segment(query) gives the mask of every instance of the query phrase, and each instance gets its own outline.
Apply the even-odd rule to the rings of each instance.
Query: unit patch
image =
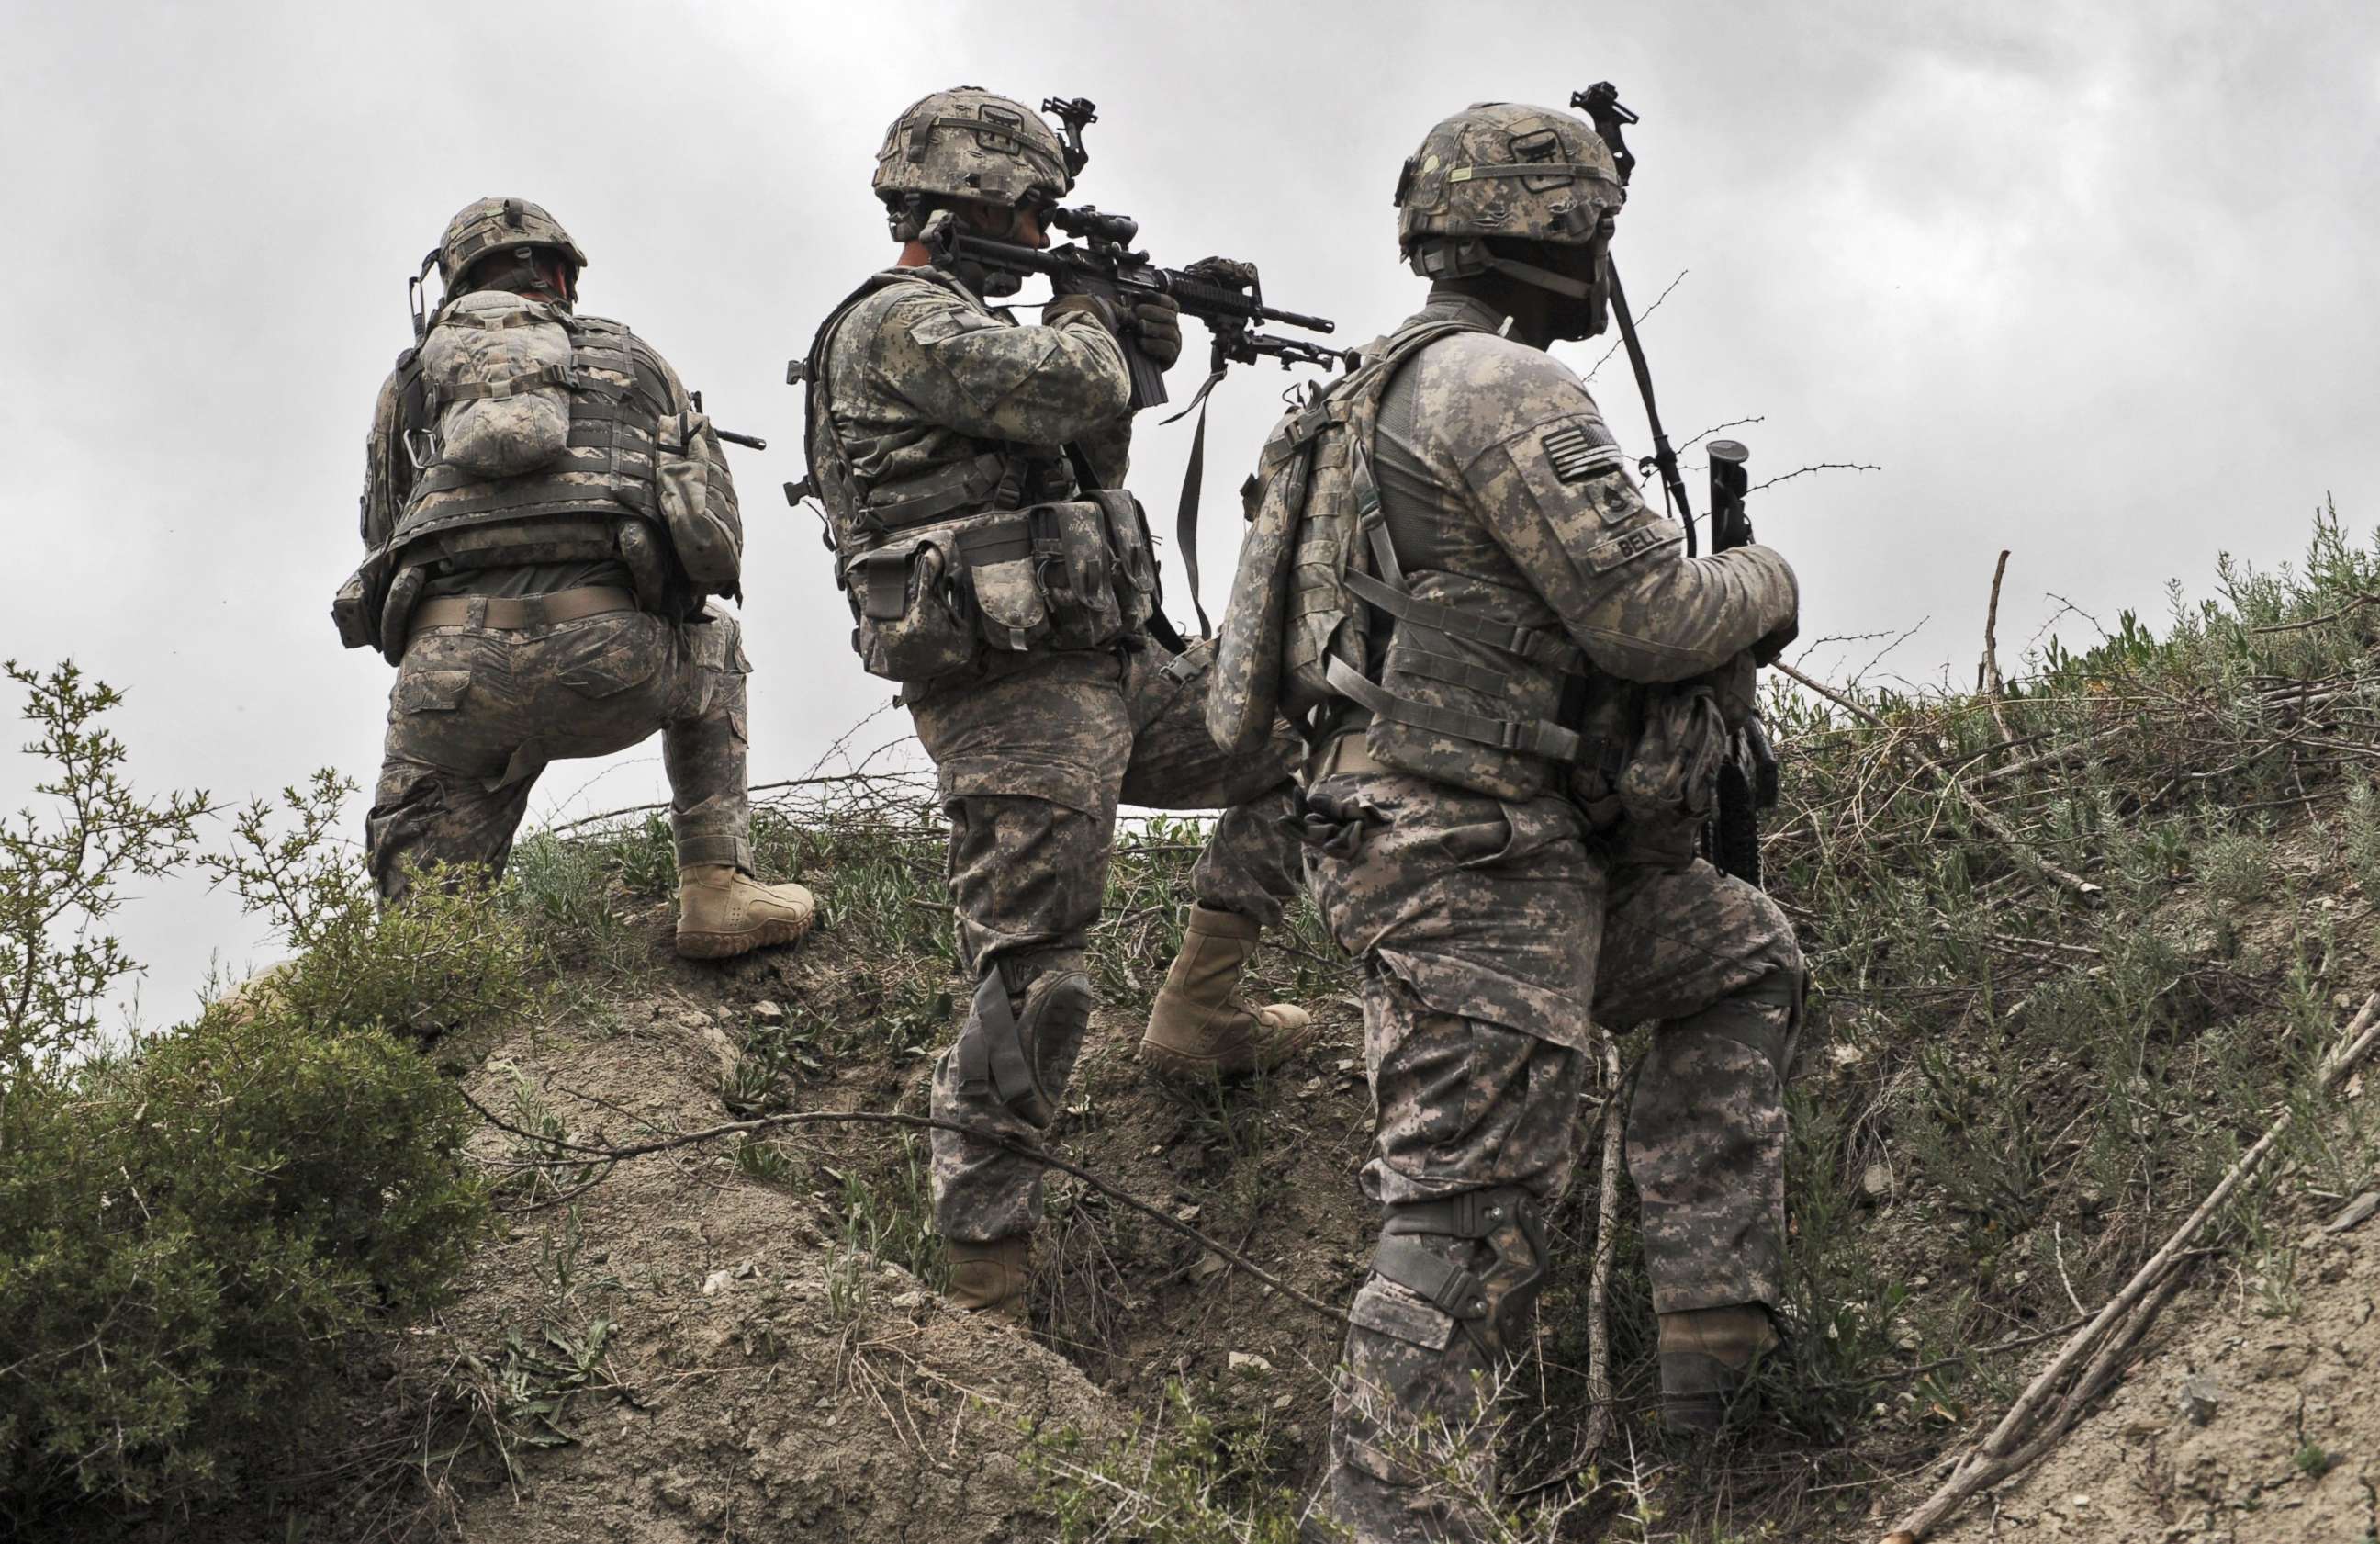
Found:
[[[1547,432],[1541,438],[1540,444],[1558,480],[1568,484],[1585,481],[1624,462],[1625,457],[1617,445],[1590,439],[1585,425],[1570,423]]]

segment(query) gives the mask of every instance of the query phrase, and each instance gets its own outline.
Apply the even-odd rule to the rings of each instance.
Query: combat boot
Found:
[[[945,1256],[949,1270],[948,1301],[968,1312],[992,1314],[1021,1328],[1029,1328],[1030,1234],[985,1243],[945,1240]]]
[[[1140,1051],[1142,1061],[1161,1076],[1185,1079],[1240,1076],[1278,1066],[1313,1039],[1316,1028],[1307,1012],[1288,1003],[1249,1007],[1234,991],[1261,930],[1254,918],[1195,904],[1187,919],[1183,945],[1154,1003]]]
[[[711,959],[732,957],[759,947],[795,942],[809,931],[816,916],[816,901],[808,890],[796,883],[765,885],[729,864],[686,865],[680,869],[680,911],[675,942],[676,952],[684,957]]]
[[[1663,1423],[1671,1431],[1706,1435],[1719,1430],[1758,1358],[1780,1343],[1764,1305],[1753,1303],[1658,1315],[1658,1360]]]

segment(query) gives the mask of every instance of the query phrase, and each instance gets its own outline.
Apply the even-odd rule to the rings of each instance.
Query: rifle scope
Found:
[[[1092,206],[1058,207],[1049,214],[1049,224],[1065,234],[1087,240],[1127,246],[1137,237],[1139,228],[1136,220],[1125,215],[1104,213]]]

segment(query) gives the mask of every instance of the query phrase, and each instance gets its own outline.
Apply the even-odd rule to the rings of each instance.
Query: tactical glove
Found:
[[[1789,618],[1753,645],[1751,652],[1755,661],[1764,667],[1774,663],[1798,636],[1798,614]]]
[[[1141,352],[1161,371],[1169,369],[1178,360],[1183,349],[1179,303],[1170,296],[1155,295],[1138,299],[1131,310],[1131,326]]]

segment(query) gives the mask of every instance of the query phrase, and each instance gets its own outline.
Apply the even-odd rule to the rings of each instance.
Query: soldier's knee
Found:
[[[408,864],[421,861],[427,856],[438,821],[450,811],[443,785],[437,774],[419,768],[395,767],[384,771],[375,790],[375,799],[366,817],[366,867],[383,903],[399,899],[409,886]]]
[[[1045,1129],[1054,1119],[1087,1032],[1094,996],[1087,975],[1078,970],[1030,972],[1028,980],[1011,982],[1013,972],[997,962],[983,972],[967,1020],[952,1052],[957,1090],[969,1102],[995,1101],[1035,1129]]]

